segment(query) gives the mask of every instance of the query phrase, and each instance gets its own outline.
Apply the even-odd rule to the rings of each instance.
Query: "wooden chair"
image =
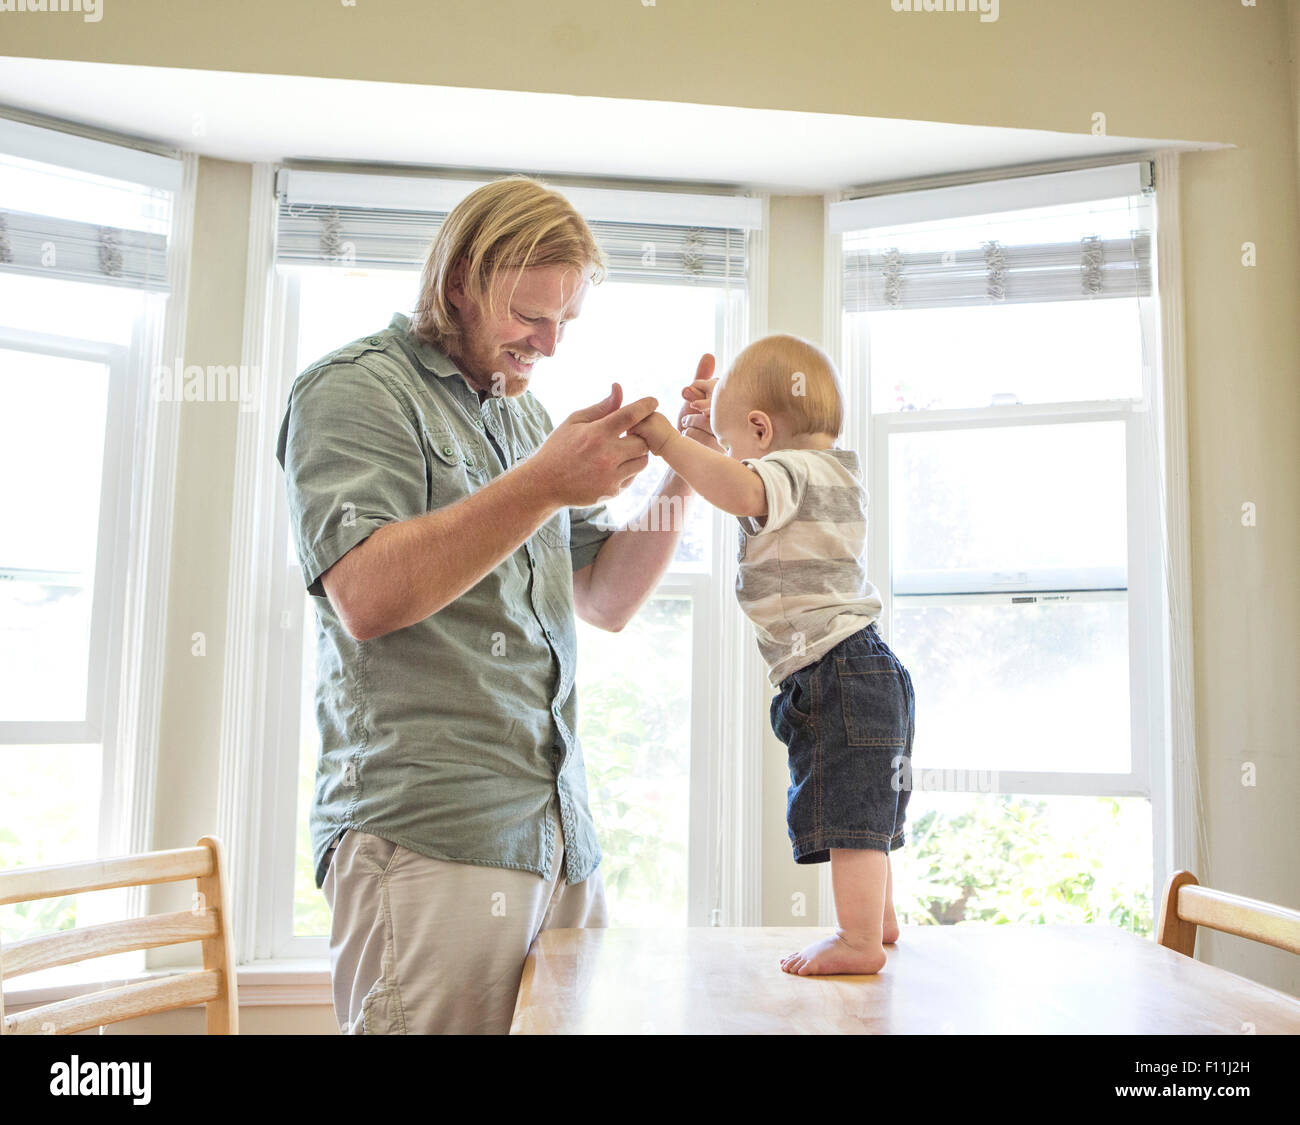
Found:
[[[1194,955],[1197,926],[1205,926],[1218,931],[1248,938],[1300,954],[1300,911],[1294,910],[1200,886],[1192,873],[1181,869],[1170,875],[1164,891],[1157,931],[1157,943],[1190,957]]]
[[[197,891],[193,909],[91,926],[23,939],[0,948],[0,1034],[67,1034],[144,1015],[205,1003],[207,1034],[237,1034],[238,1008],[221,848],[216,837],[203,836],[196,846],[80,863],[0,871],[0,905],[109,889],[195,879]],[[203,969],[144,980],[40,1006],[5,1017],[3,983],[7,978],[101,956],[195,941],[202,941]]]

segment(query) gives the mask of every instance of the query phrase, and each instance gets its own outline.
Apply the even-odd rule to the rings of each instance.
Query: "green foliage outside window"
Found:
[[[1146,936],[1152,929],[1149,803],[1144,799],[1099,797],[1041,798],[1004,795],[940,795],[917,792],[909,805],[906,846],[894,855],[895,905],[902,921],[913,924],[990,923],[998,924],[1103,923]]]

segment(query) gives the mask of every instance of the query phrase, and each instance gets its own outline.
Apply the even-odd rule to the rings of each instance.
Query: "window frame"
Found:
[[[79,358],[111,359],[92,615],[92,661],[86,722],[78,724],[15,724],[0,734],[0,756],[18,734],[32,744],[98,742],[101,752],[97,857],[152,851],[167,637],[166,628],[181,404],[162,400],[153,390],[149,366],[184,354],[198,166],[197,153],[144,152],[112,134],[96,132],[97,139],[59,131],[63,123],[45,119],[40,127],[22,125],[21,144],[11,144],[18,123],[0,120],[0,148],[19,156],[75,171],[88,170],[170,192],[165,304],[146,297],[134,321],[129,345],[6,328],[5,341],[71,352]],[[92,898],[80,907],[82,925],[144,915],[150,888],[134,886]],[[139,951],[49,971],[41,977],[53,986],[106,972],[129,973],[144,969],[146,953]]]
[[[219,827],[230,844],[232,883],[237,889],[235,941],[237,963],[319,961],[328,956],[328,938],[293,934],[294,857],[296,853],[298,713],[304,597],[296,557],[267,571],[262,560],[283,558],[288,544],[288,516],[282,478],[271,455],[284,404],[297,373],[299,285],[294,272],[276,267],[276,166],[254,165],[243,361],[270,374],[260,381],[260,407],[240,416],[231,559]],[[766,717],[765,681],[751,633],[730,592],[735,580],[735,535],[719,512],[712,512],[713,575],[670,570],[652,595],[691,596],[693,657],[690,846],[688,850],[687,925],[759,923],[761,764],[752,750],[761,735],[754,716]],[[765,230],[751,230],[743,301],[720,301],[716,336],[738,352],[755,320],[756,294],[766,294]],[[760,196],[763,225],[767,219],[767,198]],[[711,702],[730,697],[725,708]],[[292,744],[295,753],[276,752]]]
[[[869,557],[883,581],[877,584],[882,601],[886,641],[892,633],[895,600],[911,605],[970,604],[975,600],[1005,605],[1013,595],[1010,591],[903,595],[897,599],[893,591],[889,474],[890,437],[904,433],[948,432],[1082,423],[1121,422],[1125,425],[1128,583],[1122,599],[1109,591],[1059,590],[1085,600],[1124,600],[1127,606],[1131,757],[1131,769],[1125,774],[1066,771],[997,771],[997,792],[1032,795],[1151,796],[1152,758],[1148,737],[1154,683],[1152,657],[1158,651],[1159,639],[1151,635],[1149,617],[1135,601],[1134,592],[1158,589],[1158,574],[1153,574],[1149,524],[1144,517],[1154,467],[1142,438],[1142,404],[1129,400],[889,413],[873,416],[868,481],[874,512],[869,524]],[[940,791],[950,791],[946,781]]]
[[[1190,680],[1191,632],[1185,608],[1188,604],[1187,443],[1182,328],[1181,249],[1178,226],[1178,153],[1160,153],[1151,161],[1143,189],[1155,228],[1151,297],[1138,299],[1142,330],[1144,398],[871,414],[871,370],[864,331],[849,331],[843,291],[844,238],[866,224],[851,225],[845,217],[849,192],[826,195],[826,342],[841,359],[849,409],[845,436],[862,447],[873,511],[868,530],[869,567],[885,576],[877,585],[884,603],[882,630],[887,641],[892,628],[892,577],[890,573],[888,476],[889,436],[893,433],[1004,424],[1050,424],[1064,420],[1122,419],[1126,424],[1129,667],[1132,767],[1128,775],[1000,773],[997,792],[1145,796],[1151,807],[1153,896],[1173,869],[1197,864],[1197,778],[1183,775],[1195,767],[1194,702]],[[1028,205],[1015,192],[1049,184],[1040,203],[1086,201],[1086,194],[1069,197],[1079,183],[1111,180],[1104,163],[1066,168],[1020,169],[1013,178],[991,172],[966,184],[944,184],[981,202],[966,214],[997,213],[1000,185],[1012,186],[1006,210]],[[898,202],[913,192],[927,199],[927,184],[879,185],[878,193]],[[829,873],[820,872],[821,922],[835,923]],[[1025,180],[1037,171],[1066,173],[1053,179]],[[1048,199],[1059,188],[1067,195]],[[1095,784],[1101,778],[1109,794]]]
[[[121,591],[124,587],[128,554],[126,541],[113,533],[130,504],[131,478],[122,468],[129,463],[126,418],[133,415],[135,393],[129,379],[130,348],[101,341],[11,329],[0,325],[0,349],[99,363],[108,370],[104,442],[100,466],[101,480],[94,569],[89,578],[91,618],[84,719],[78,720],[42,720],[0,721],[0,746],[99,743],[104,746],[106,765],[111,755],[110,733],[116,711],[108,683],[117,663],[112,657],[112,636],[120,634]],[[138,323],[132,336],[141,335]]]

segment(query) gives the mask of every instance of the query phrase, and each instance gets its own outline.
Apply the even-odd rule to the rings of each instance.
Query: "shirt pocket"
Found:
[[[457,497],[473,491],[488,479],[488,467],[482,449],[449,429],[432,429],[426,426],[424,430],[424,441],[431,455],[430,466],[435,478],[430,480],[430,498],[433,507],[446,503],[448,494]],[[435,479],[440,470],[445,475],[449,470],[453,475],[450,480]]]
[[[558,550],[568,550],[570,545],[570,536],[571,530],[569,512],[568,508],[561,508],[553,517],[538,527],[537,535],[548,547]]]

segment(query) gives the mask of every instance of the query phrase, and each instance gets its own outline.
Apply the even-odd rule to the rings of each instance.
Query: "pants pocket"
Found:
[[[791,716],[803,722],[813,721],[816,710],[816,696],[815,673],[818,666],[814,663],[798,670],[792,674],[792,683],[786,705]]]
[[[902,667],[893,657],[883,654],[840,657],[836,661],[837,678],[840,690],[842,714],[847,745],[895,749],[906,747],[910,715]]]
[[[356,1027],[358,1033],[366,1035],[382,1035],[405,1034],[404,1022],[400,1019],[401,1009],[393,988],[386,977],[380,979],[363,1000],[361,1016]]]

